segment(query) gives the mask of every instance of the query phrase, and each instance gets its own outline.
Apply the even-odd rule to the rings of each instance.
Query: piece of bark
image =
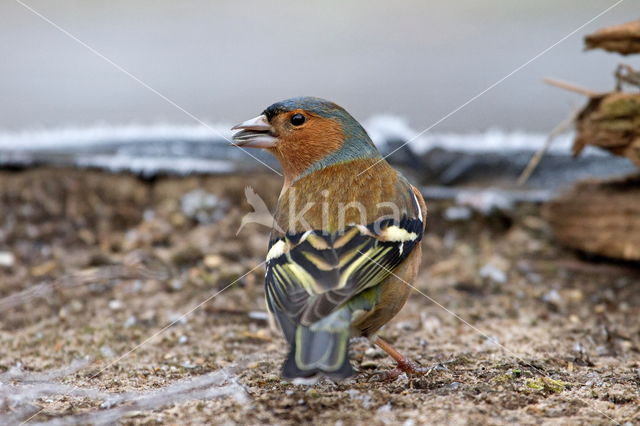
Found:
[[[566,246],[586,252],[611,258],[632,261],[640,261],[640,174],[619,179],[605,181],[591,180],[579,182],[568,192],[545,204],[543,214],[550,224],[557,239]]]
[[[587,104],[578,115],[576,121],[576,137],[572,150],[574,155],[578,155],[586,145],[593,145],[609,151],[614,154],[627,157],[640,167],[640,93],[613,92],[613,93],[592,96]]]
[[[624,24],[603,28],[592,34],[585,36],[586,49],[602,49],[611,52],[616,52],[625,55],[640,53],[640,20],[636,20]]]

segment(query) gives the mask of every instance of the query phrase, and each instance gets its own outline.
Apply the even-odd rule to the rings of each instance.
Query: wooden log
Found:
[[[546,204],[543,209],[543,214],[550,224],[557,240],[567,246],[581,251],[611,258],[630,261],[640,261],[640,174],[624,178],[606,181],[589,180],[576,183],[571,190]]]
[[[585,37],[586,49],[595,49],[597,48],[612,52],[616,52],[625,55],[640,53],[640,19],[623,24],[601,29],[594,33]]]
[[[573,155],[578,155],[586,145],[593,145],[607,150],[614,154],[627,157],[638,166],[640,166],[640,93],[613,92],[608,94],[601,94],[590,97],[589,102],[578,115],[576,122],[576,137],[573,147]]]

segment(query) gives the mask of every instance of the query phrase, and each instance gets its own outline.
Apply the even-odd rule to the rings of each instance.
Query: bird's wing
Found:
[[[422,238],[424,230],[424,204],[419,194],[408,183],[404,186],[406,193],[405,199],[408,203],[401,218],[382,218],[370,224],[349,226],[339,233],[330,233],[319,230],[312,230],[295,234],[284,234],[272,239],[267,257],[266,295],[269,308],[279,320],[284,332],[289,334],[283,323],[310,325],[326,317],[355,295],[384,281],[401,262],[405,260]]]

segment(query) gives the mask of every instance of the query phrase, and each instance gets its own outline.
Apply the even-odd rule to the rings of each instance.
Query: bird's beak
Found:
[[[244,147],[263,148],[273,148],[278,140],[274,135],[273,128],[268,121],[266,116],[264,114],[234,126],[231,130],[241,130],[233,135],[233,141],[236,146]]]

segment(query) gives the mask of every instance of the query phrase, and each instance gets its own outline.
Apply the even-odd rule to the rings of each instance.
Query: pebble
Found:
[[[268,321],[269,317],[268,318],[268,313],[264,311],[250,311],[248,315],[250,319],[260,321]]]
[[[127,328],[129,328],[133,326],[137,323],[137,319],[134,315],[130,315],[124,323],[124,327]]]
[[[103,357],[107,358],[111,358],[115,356],[115,354],[114,352],[109,346],[105,345],[100,348],[100,352]]]
[[[153,220],[156,216],[156,214],[154,210],[152,209],[145,209],[143,213],[143,218],[145,221],[149,221]]]
[[[378,408],[377,411],[378,414],[382,413],[386,413],[391,412],[392,407],[391,404],[392,403],[386,403],[386,404]]]
[[[187,193],[182,197],[180,202],[182,213],[186,216],[202,224],[207,224],[216,222],[224,217],[230,205],[229,201],[221,198],[216,195],[207,192],[201,189],[196,189]]]
[[[438,333],[443,328],[441,320],[435,315],[427,315],[424,311],[421,315],[422,328],[428,333],[432,335]]]
[[[479,272],[480,276],[484,278],[488,278],[495,282],[500,283],[505,283],[507,280],[507,274],[502,270],[490,263],[488,263],[481,268]]]
[[[0,266],[7,267],[12,267],[15,263],[15,257],[12,252],[1,251],[0,254]]]
[[[40,264],[31,268],[31,274],[36,277],[47,275],[54,271],[58,266],[57,261],[51,260]]]
[[[181,278],[173,278],[169,283],[169,287],[174,291],[178,291],[182,289],[183,287],[183,279]]]
[[[563,300],[561,296],[557,290],[555,289],[550,290],[550,291],[543,295],[543,301],[550,303],[556,304],[560,304]]]
[[[312,398],[318,398],[322,395],[317,391],[319,390],[312,388],[306,391],[307,396],[311,397]]]
[[[384,357],[384,353],[372,347],[370,347],[365,351],[365,355],[370,358],[379,358]]]
[[[71,301],[69,305],[72,312],[77,313],[81,312],[84,308],[84,307],[83,303],[79,300],[77,299],[75,299]]]
[[[496,336],[487,336],[489,337],[485,338],[485,345],[490,346],[500,346],[499,338]]]
[[[454,222],[455,221],[466,221],[472,219],[472,211],[469,207],[463,206],[453,206],[447,208],[444,213],[444,216],[446,220]]]
[[[112,299],[114,300],[109,301],[108,305],[111,310],[116,311],[121,310],[124,306],[124,305],[121,301],[117,299]]]
[[[206,255],[203,262],[206,267],[211,269],[215,269],[218,268],[223,265],[223,264],[225,260],[221,255],[215,254],[209,254],[211,255]]]
[[[378,363],[372,360],[365,360],[360,364],[360,368],[365,369],[375,369],[378,367]]]
[[[400,321],[396,323],[396,327],[401,330],[406,331],[414,331],[418,329],[419,325],[414,321]]]
[[[182,314],[178,313],[170,313],[168,316],[169,321],[174,325],[180,324],[182,325],[187,323],[188,321],[187,315]]]

